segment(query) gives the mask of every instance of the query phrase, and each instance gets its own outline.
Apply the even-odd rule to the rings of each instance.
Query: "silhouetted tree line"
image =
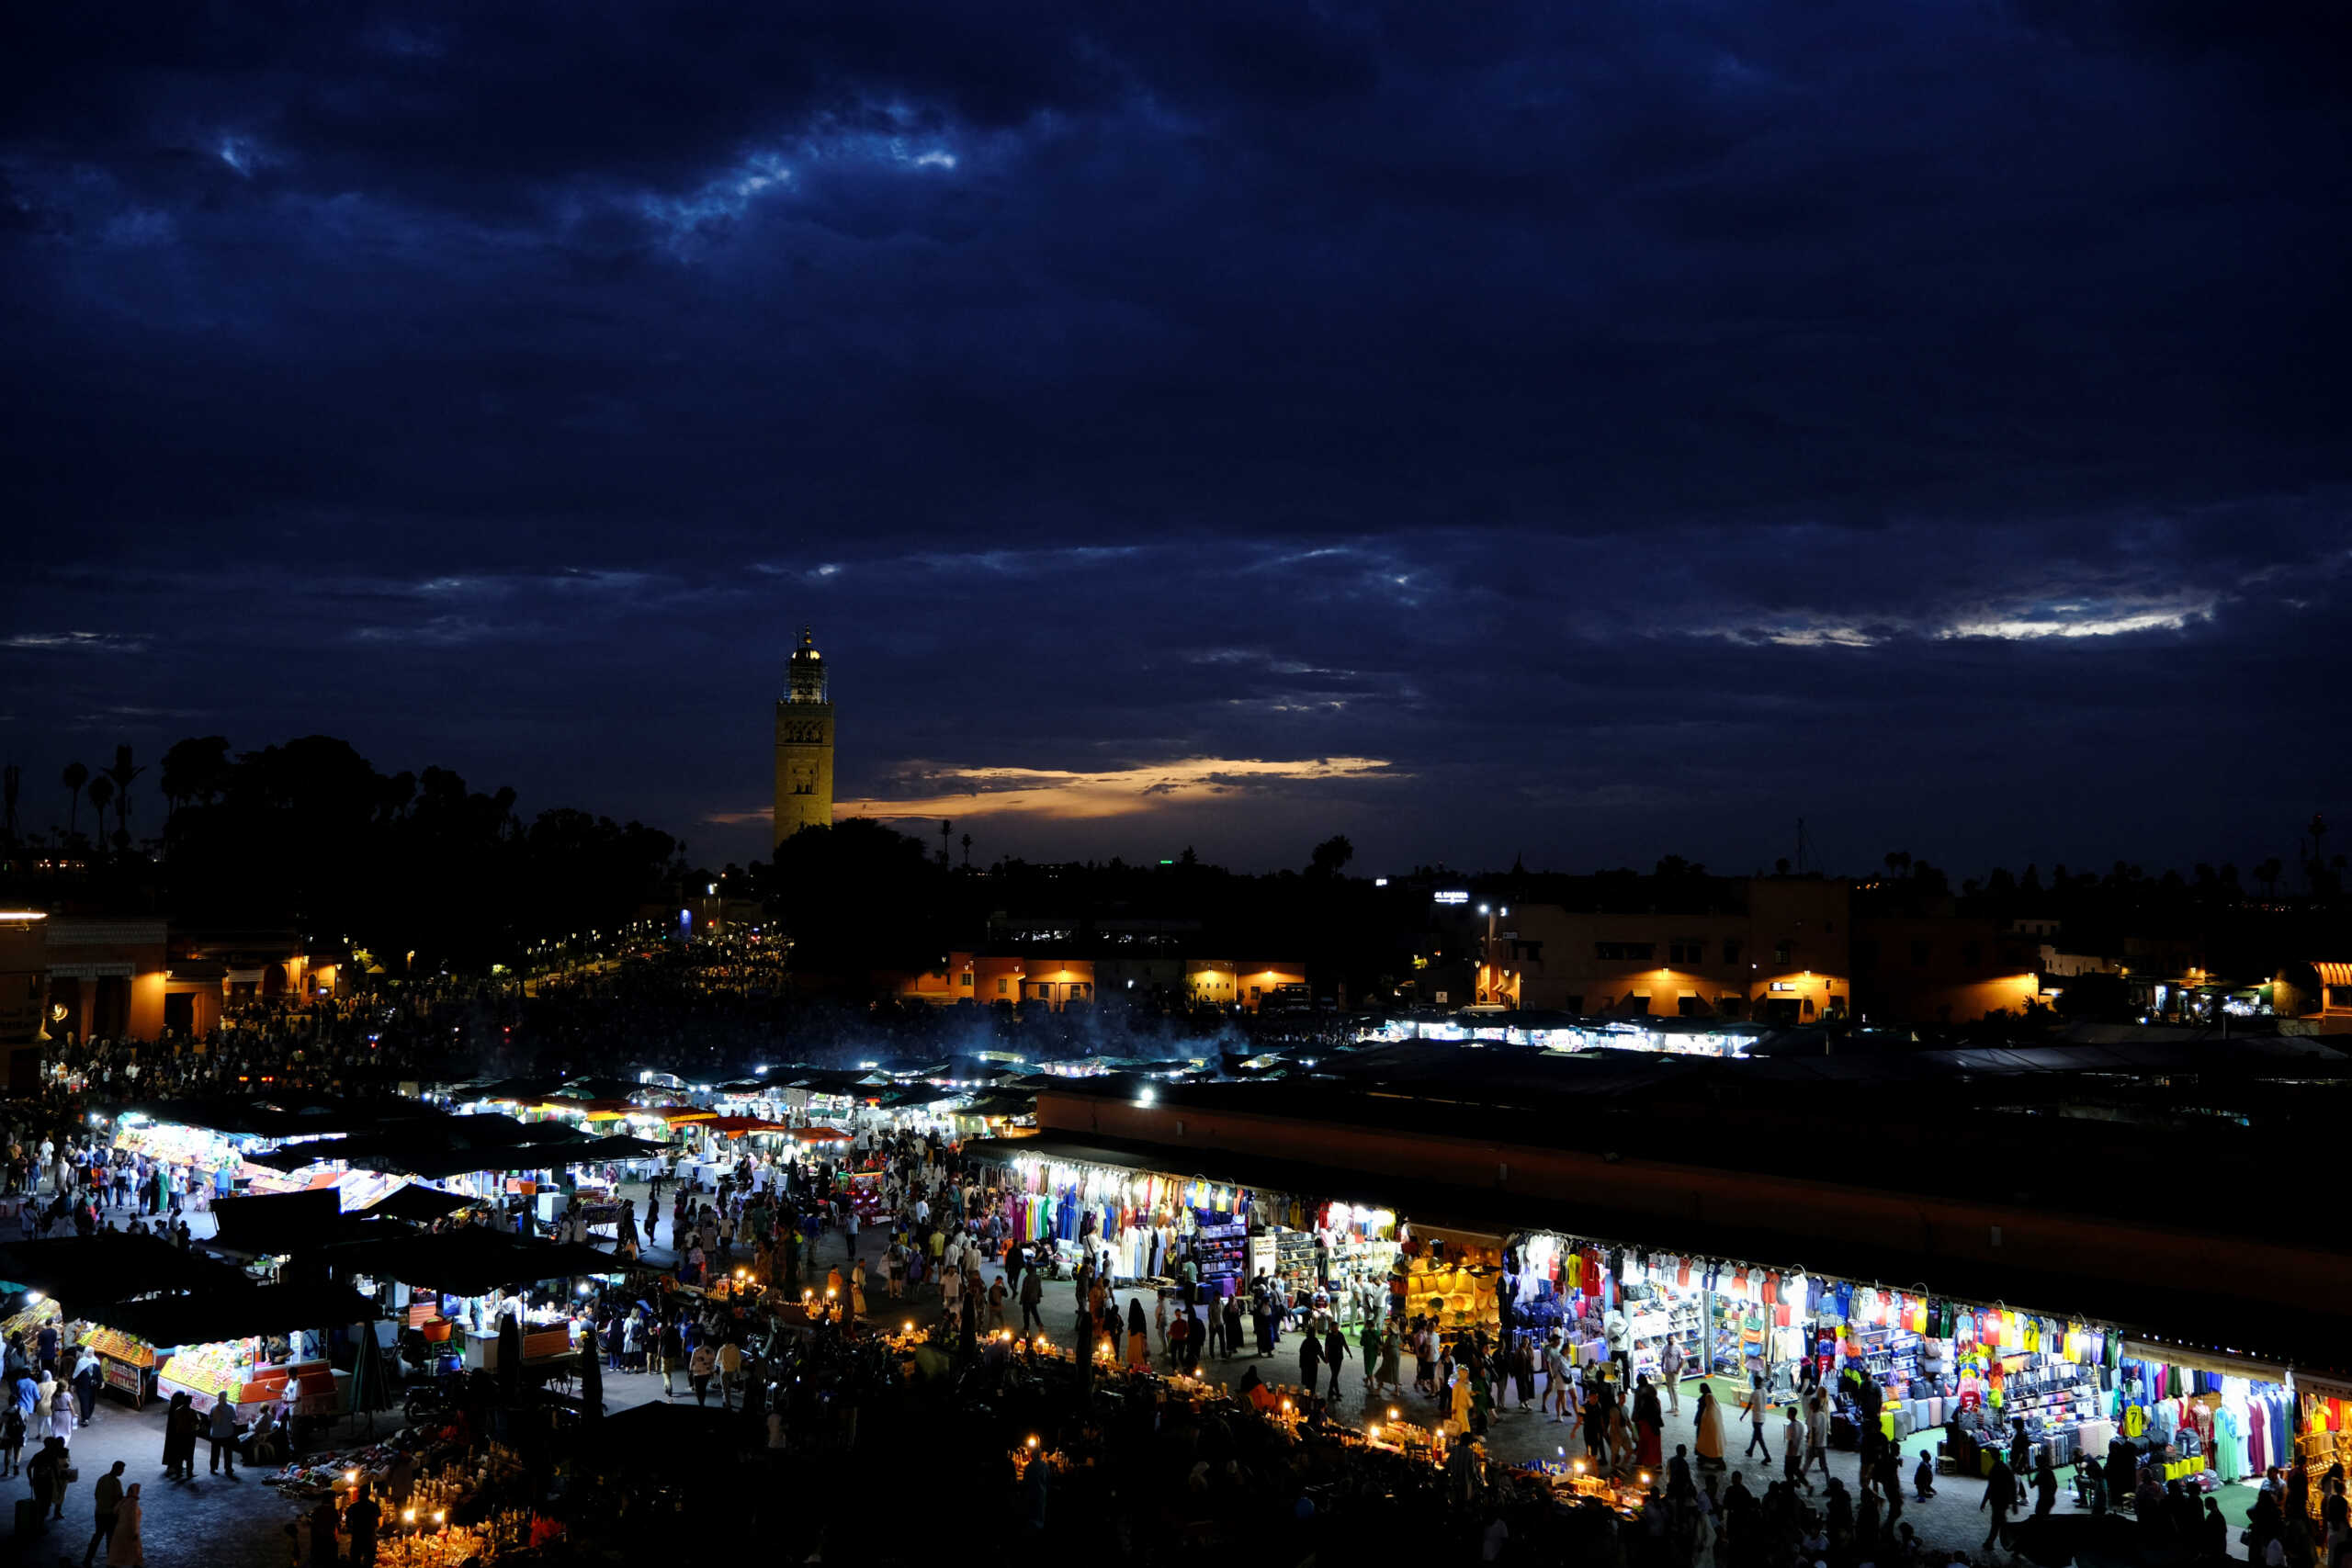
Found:
[[[473,791],[456,772],[437,767],[383,774],[342,739],[314,735],[237,754],[223,736],[181,739],[163,755],[152,785],[166,805],[160,839],[134,845],[125,826],[101,844],[75,835],[68,844],[93,858],[80,883],[50,881],[26,891],[96,909],[153,908],[185,927],[292,928],[313,939],[353,941],[397,972],[413,950],[416,968],[476,967],[517,957],[533,941],[628,922],[650,901],[667,902],[682,869],[680,843],[657,829],[562,807],[521,816],[514,790]],[[121,805],[130,779],[145,773],[121,748],[115,767],[95,776],[76,763],[63,777],[75,795],[75,829],[83,802],[130,820]]]
[[[1050,944],[1056,955],[1175,954],[1305,961],[1320,995],[1361,998],[1404,964],[1421,907],[1342,874],[1354,850],[1342,835],[1313,846],[1305,869],[1249,875],[1204,863],[1189,847],[1165,863],[1136,864],[1116,857],[1104,862],[1041,863],[1004,858],[980,871],[952,863],[946,852],[876,820],[850,818],[829,828],[806,828],[778,846],[773,861],[725,873],[729,885],[741,874],[792,938],[795,972],[845,979],[874,970],[913,970],[937,964],[951,950],[983,944],[991,918],[1050,917],[1066,923],[1069,935]],[[1103,926],[1127,915],[1198,928],[1164,938],[1164,946],[1121,944]]]

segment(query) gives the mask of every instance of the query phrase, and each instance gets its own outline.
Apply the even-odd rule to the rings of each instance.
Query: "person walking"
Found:
[[[1569,1384],[1569,1367],[1558,1334],[1546,1335],[1543,1353],[1543,1370],[1546,1380],[1541,1409],[1550,1412],[1552,1424],[1562,1424],[1566,1415]]]
[[[1986,1479],[1985,1487],[1980,1504],[1980,1511],[1990,1511],[1991,1519],[1982,1551],[1990,1551],[1997,1545],[2003,1544],[2002,1539],[2007,1528],[2009,1515],[2017,1501],[2017,1489],[2015,1473],[2003,1456],[1996,1455]]]
[[[742,1349],[731,1335],[718,1346],[716,1357],[718,1383],[722,1397],[722,1408],[731,1410],[733,1395],[742,1381]]]
[[[1694,1413],[1694,1447],[1702,1471],[1720,1471],[1725,1467],[1725,1450],[1720,1406],[1709,1383],[1702,1381]]]
[[[1310,1394],[1318,1387],[1319,1364],[1321,1358],[1321,1343],[1314,1334],[1310,1332],[1301,1335],[1299,1353],[1300,1388]]]
[[[141,1483],[133,1483],[125,1487],[109,1532],[107,1562],[109,1568],[143,1568],[143,1545],[141,1535],[143,1510],[141,1501]]]
[[[1803,1466],[1808,1472],[1817,1465],[1826,1483],[1831,1478],[1826,1459],[1832,1417],[1830,1396],[1826,1389],[1816,1386],[1810,1394],[1806,1410],[1806,1449]],[[1867,1462],[1863,1465],[1865,1484],[1869,1482],[1871,1467]]]
[[[1806,1446],[1806,1427],[1799,1406],[1792,1404],[1786,1407],[1783,1438],[1784,1476],[1791,1483],[1803,1485],[1807,1495],[1812,1495],[1815,1489],[1805,1472]]]
[[[706,1405],[710,1382],[717,1367],[717,1353],[707,1339],[696,1346],[687,1365],[690,1384],[699,1405]]]
[[[1342,1334],[1334,1321],[1326,1330],[1323,1339],[1323,1356],[1329,1370],[1329,1383],[1327,1400],[1335,1404],[1340,1401],[1341,1390],[1341,1362],[1351,1355]]]
[[[1684,1353],[1679,1338],[1669,1334],[1660,1353],[1659,1374],[1668,1414],[1679,1416],[1679,1388],[1685,1362]]]
[[[1023,1274],[1020,1286],[1020,1298],[1022,1312],[1022,1333],[1023,1337],[1033,1336],[1042,1329],[1043,1322],[1040,1309],[1044,1292],[1039,1269],[1031,1269]]]
[[[116,1529],[126,1491],[122,1479],[126,1467],[125,1461],[116,1460],[108,1472],[98,1479],[94,1487],[94,1532],[86,1547],[83,1562],[85,1568],[90,1568],[99,1545],[109,1543]]]
[[[685,1353],[683,1337],[675,1320],[664,1318],[657,1341],[656,1357],[662,1378],[665,1397],[674,1397],[673,1374],[685,1370]]]
[[[1762,1373],[1751,1374],[1751,1384],[1743,1398],[1743,1409],[1747,1412],[1751,1429],[1751,1438],[1743,1454],[1744,1460],[1755,1455],[1761,1450],[1762,1462],[1769,1463],[1771,1457],[1771,1447],[1765,1435],[1770,1405]]]

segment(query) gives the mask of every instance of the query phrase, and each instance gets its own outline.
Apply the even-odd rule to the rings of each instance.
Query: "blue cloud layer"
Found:
[[[755,829],[694,824],[757,805],[766,703],[792,627],[819,623],[843,687],[845,793],[885,794],[922,764],[1102,773],[1183,758],[1380,757],[1408,779],[1327,784],[1047,835],[1003,824],[1000,848],[1140,852],[1156,834],[1246,859],[1290,859],[1333,823],[1387,857],[1770,860],[1797,813],[1860,863],[1898,840],[1946,859],[2256,856],[2344,795],[2347,450],[2346,183],[2340,47],[2288,7],[1932,6],[1581,7],[1467,18],[1448,8],[1091,7],[1058,17],[874,5],[821,9],[486,7],[41,13],[0,66],[0,441],[16,520],[0,654],[11,750],[28,759],[210,728],[252,744],[308,729],[679,827],[716,855],[755,852]]]

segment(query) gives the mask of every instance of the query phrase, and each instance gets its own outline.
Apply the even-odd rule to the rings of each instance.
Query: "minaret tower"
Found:
[[[788,662],[786,695],[776,704],[775,838],[779,843],[803,827],[831,825],[834,787],[834,710],[830,699],[826,671],[810,630],[805,626]]]

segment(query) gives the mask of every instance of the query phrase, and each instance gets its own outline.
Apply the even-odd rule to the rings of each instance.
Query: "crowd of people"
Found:
[[[985,1169],[942,1131],[866,1131],[833,1154],[744,1161],[710,1187],[667,1167],[619,1209],[619,1252],[668,1263],[627,1270],[625,1283],[566,1300],[596,1372],[714,1413],[730,1455],[713,1473],[732,1485],[763,1455],[891,1455],[890,1440],[956,1444],[987,1521],[1009,1539],[1169,1560],[1213,1544],[1530,1559],[1566,1552],[1612,1568],[1926,1568],[1956,1553],[1921,1541],[1918,1509],[1982,1515],[1985,1554],[2026,1550],[2064,1484],[2046,1459],[2005,1450],[1970,1497],[1864,1423],[1855,1482],[1830,1473],[1832,1391],[1804,1380],[1786,1403],[1764,1388],[1698,1384],[1689,1444],[1665,1441],[1687,1393],[1680,1366],[1638,1376],[1622,1356],[1580,1369],[1557,1336],[1446,1328],[1411,1313],[1342,1325],[1328,1298],[1262,1274],[1214,1297],[1180,1247],[1164,1287],[1122,1289],[1083,1235],[1073,1265],[1050,1243],[1018,1245]],[[534,986],[421,990],[393,1001],[249,1010],[202,1041],[54,1043],[45,1055],[40,1092],[0,1109],[1,1180],[28,1236],[140,1228],[186,1239],[214,1183],[140,1150],[106,1146],[90,1115],[134,1100],[212,1093],[257,1080],[360,1097],[451,1069],[615,1073],[648,1062],[718,1081],[752,1063],[967,1043],[972,1021],[807,1010],[750,960],[729,975],[634,964]],[[65,1517],[73,1437],[96,1411],[96,1362],[83,1347],[38,1335],[7,1348],[0,1470],[23,1477],[47,1518]],[[2129,1508],[2143,1544],[2180,1558],[2234,1556],[2218,1511],[2155,1473],[2074,1476],[2087,1513]],[[2322,1479],[2324,1528],[2311,1529],[2302,1477],[2267,1482],[2241,1546],[2274,1568],[2332,1568],[2346,1532],[2341,1476]],[[1572,1506],[1493,1456],[1512,1423],[1544,1423],[1639,1508]],[[176,1402],[164,1413],[165,1474],[192,1479],[199,1443],[232,1471],[253,1438]],[[96,1480],[89,1561],[140,1561],[138,1485]],[[1391,1402],[1436,1436],[1442,1464],[1363,1442],[1363,1417]],[[450,1416],[469,1442],[488,1441],[507,1391],[469,1378]],[[1313,1039],[1347,1026],[1309,1018],[1261,1022],[1256,1038]],[[377,1536],[363,1507],[341,1525],[347,1562]],[[1081,1023],[1027,1024],[1060,1031],[1046,1050],[1085,1047]],[[1724,1428],[1748,1426],[1747,1450],[1732,1453]],[[822,1472],[854,1492],[863,1482],[848,1468]],[[283,1453],[275,1429],[258,1453]]]

